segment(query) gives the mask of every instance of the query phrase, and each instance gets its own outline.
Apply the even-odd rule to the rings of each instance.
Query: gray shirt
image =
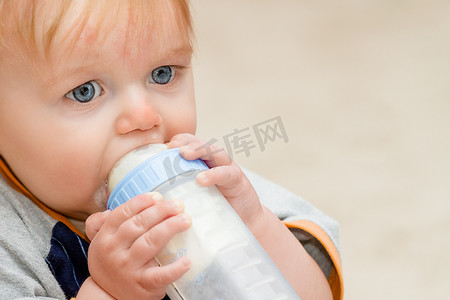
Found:
[[[57,221],[40,209],[30,200],[10,187],[0,175],[0,178],[0,295],[0,299],[65,299],[66,297],[58,282],[52,272],[47,261],[51,246],[52,231]],[[277,215],[283,221],[307,220],[319,225],[327,234],[338,250],[338,226],[337,222],[325,215],[309,203],[299,197],[277,185],[249,171],[244,171],[254,186],[260,198],[261,202]],[[330,273],[332,266],[332,261],[322,245],[310,234],[300,229],[291,229],[294,234],[300,241],[311,256],[315,259],[327,277]]]

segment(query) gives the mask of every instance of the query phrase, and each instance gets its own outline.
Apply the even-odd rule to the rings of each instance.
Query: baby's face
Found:
[[[106,176],[116,161],[127,152],[144,144],[168,142],[174,135],[181,133],[195,133],[196,124],[193,79],[191,68],[191,47],[169,16],[160,28],[134,28],[133,21],[124,17],[113,20],[114,26],[91,27],[89,21],[84,27],[75,44],[68,46],[67,38],[73,31],[71,21],[63,22],[53,42],[56,48],[51,59],[51,66],[44,58],[36,59],[37,72],[32,71],[26,62],[18,62],[0,69],[0,152],[16,175],[31,192],[52,209],[71,217],[82,219],[95,212],[105,210],[107,197],[105,188]],[[70,7],[67,15],[77,16],[78,7]]]

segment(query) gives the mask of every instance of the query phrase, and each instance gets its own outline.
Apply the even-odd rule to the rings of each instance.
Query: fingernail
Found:
[[[187,214],[185,213],[181,213],[183,214],[179,214],[178,217],[182,222],[190,224],[192,221],[191,222],[191,217]]]
[[[172,204],[173,206],[176,210],[176,211],[180,212],[184,210],[184,204],[181,200],[177,199],[173,199],[175,200],[172,200]]]
[[[161,194],[157,192],[151,192],[147,194],[151,197],[152,197],[153,200],[157,203],[159,203],[163,201],[163,198]]]
[[[189,267],[191,264],[191,262],[189,258],[185,256],[184,256],[180,258],[181,261],[184,266]]]
[[[180,154],[183,158],[186,152],[186,150],[185,146],[180,146],[182,147],[178,147],[179,154]]]
[[[182,145],[184,146],[180,146],[179,149],[180,155],[186,155],[194,150],[190,145]]]
[[[199,173],[196,177],[198,182],[201,183],[206,184],[208,180],[206,173],[206,171],[204,172]]]

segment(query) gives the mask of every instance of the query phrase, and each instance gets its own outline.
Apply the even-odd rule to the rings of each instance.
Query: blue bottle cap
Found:
[[[174,178],[179,175],[198,170],[207,170],[208,168],[206,164],[200,159],[189,161],[181,157],[178,148],[174,148],[159,153],[142,162],[125,176],[117,185],[113,190],[107,202],[107,208],[111,210],[124,203],[135,196],[151,191],[165,182]]]

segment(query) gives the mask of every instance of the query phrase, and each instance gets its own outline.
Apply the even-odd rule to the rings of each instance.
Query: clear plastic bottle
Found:
[[[200,186],[196,180],[196,174],[209,168],[200,160],[186,161],[179,154],[178,149],[168,149],[164,144],[151,144],[137,149],[123,156],[109,174],[108,183],[111,194],[108,201],[108,208],[113,209],[135,196],[152,190],[161,193],[165,200],[178,198],[184,202],[185,210],[192,218],[192,225],[190,229],[173,237],[156,257],[159,264],[165,266],[181,256],[188,256],[191,261],[191,269],[169,287],[167,293],[171,299],[231,300],[275,300],[300,299],[245,225],[220,192],[215,186],[207,187]]]

